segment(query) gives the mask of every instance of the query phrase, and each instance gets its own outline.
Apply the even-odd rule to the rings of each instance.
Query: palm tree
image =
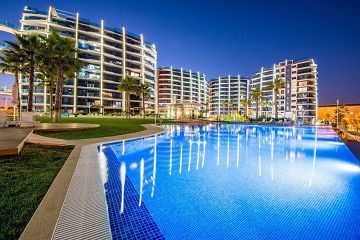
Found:
[[[60,36],[56,31],[52,31],[47,38],[43,37],[44,42],[43,46],[41,50],[41,60],[46,63],[46,62],[51,66],[55,66],[56,76],[55,101],[55,107],[54,122],[59,122],[61,115],[62,95],[64,83],[64,79],[69,78],[73,78],[77,72],[81,69],[81,63],[75,56],[76,51],[75,47],[75,43],[72,39],[65,37]]]
[[[136,80],[132,77],[127,75],[123,77],[123,78],[119,85],[118,90],[124,93],[125,95],[125,104],[126,114],[127,118],[130,118],[130,94],[132,93],[136,93],[137,88],[136,84]]]
[[[233,115],[233,110],[232,112],[234,104],[232,101],[228,101],[227,103],[228,111],[228,115],[230,111],[231,115]],[[231,108],[231,112],[230,110]]]
[[[222,108],[223,107],[227,107],[228,105],[228,104],[227,100],[222,100],[221,103]]]
[[[256,104],[256,119],[258,118],[259,102],[261,98],[262,93],[262,89],[261,91],[260,87],[256,87],[256,88],[252,90],[251,95],[252,100],[254,100]]]
[[[49,55],[49,51],[48,48],[50,47],[45,44],[40,49],[38,66],[39,64],[38,72],[36,76],[39,79],[41,79],[41,83],[38,85],[49,88],[50,102],[50,115],[52,119],[53,117],[53,106],[54,94],[56,89],[57,81],[57,69],[55,64],[54,66],[54,62],[48,59],[52,55]],[[46,39],[42,37],[42,41],[46,42]]]
[[[38,35],[32,34],[26,35],[22,35],[16,34],[17,43],[7,42],[10,46],[10,47],[18,50],[22,57],[22,65],[27,74],[29,83],[28,95],[27,106],[27,111],[32,113],[33,107],[33,95],[34,85],[35,73],[35,69],[37,65],[39,49],[40,49],[41,45],[40,39]]]
[[[275,113],[275,117],[277,120],[278,116],[278,100],[279,90],[282,88],[284,88],[284,81],[280,78],[276,78],[272,84],[271,83],[270,88],[274,91],[274,95]]]
[[[54,94],[56,86],[56,79],[57,75],[56,71],[56,67],[53,67],[49,65],[42,65],[39,67],[39,71],[37,75],[35,76],[40,79],[41,79],[41,84],[40,82],[39,86],[47,87],[49,89],[50,101],[50,117],[53,118],[53,104]]]
[[[13,73],[15,77],[15,83],[18,89],[17,94],[17,101],[13,102],[17,102],[18,118],[20,119],[21,108],[20,103],[19,79],[19,75],[20,73],[24,73],[22,56],[21,53],[19,46],[15,43],[10,44],[10,42],[8,41],[4,41],[10,46],[8,49],[2,50],[4,55],[0,57],[0,70],[3,74],[8,73]]]
[[[250,99],[246,98],[242,98],[241,100],[241,104],[245,109],[245,116],[247,117],[248,112],[247,109],[248,111],[248,106],[251,102]]]
[[[138,87],[136,92],[140,95],[142,99],[142,103],[143,117],[145,120],[145,98],[146,98],[150,96],[151,89],[148,83],[141,83]]]

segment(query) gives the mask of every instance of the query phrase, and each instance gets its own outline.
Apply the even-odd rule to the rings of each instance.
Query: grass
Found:
[[[100,124],[100,128],[80,130],[76,130],[57,132],[37,132],[37,134],[42,135],[48,137],[64,139],[68,140],[77,139],[97,138],[102,137],[112,136],[126,134],[140,131],[145,130],[145,127],[141,126],[143,124],[149,124],[154,123],[154,119],[141,119],[137,118],[132,119],[118,118],[93,118],[77,117],[79,118],[71,117],[67,118],[62,118],[60,122],[69,123],[83,123]],[[47,117],[38,117],[37,120],[41,122],[51,122],[51,118]]]
[[[73,147],[48,147],[29,144],[25,145],[20,155],[12,156],[0,157],[0,187],[1,191],[0,200],[0,239],[18,239],[20,235],[47,191],[54,179],[66,160]]]

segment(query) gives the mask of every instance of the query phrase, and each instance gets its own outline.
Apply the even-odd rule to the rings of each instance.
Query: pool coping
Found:
[[[155,133],[145,134],[138,136],[130,137],[108,141],[98,142],[90,144],[84,145],[81,149],[78,161],[73,174],[71,178],[70,183],[55,226],[51,239],[111,239],[111,231],[109,222],[105,192],[101,176],[98,147],[104,144],[115,143],[121,141],[126,141],[148,137],[163,133],[166,129],[156,126],[160,129]]]
[[[99,138],[72,140],[66,140],[51,138],[46,138],[36,134],[32,134],[27,142],[43,145],[75,146],[74,147],[64,164],[51,184],[49,188],[24,229],[19,238],[20,240],[24,239],[28,240],[51,239],[61,211],[67,193],[72,179],[73,174],[78,164],[82,148],[88,145],[97,145],[103,142],[114,142],[135,138],[140,138],[149,135],[154,135],[164,131],[164,128],[153,124],[143,124],[141,125],[147,129],[141,131],[120,135]]]

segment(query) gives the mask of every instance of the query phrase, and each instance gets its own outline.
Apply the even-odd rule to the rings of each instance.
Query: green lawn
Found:
[[[73,148],[74,147],[48,147],[30,144],[25,145],[20,155],[12,156],[0,157],[0,187],[1,191],[0,200],[0,239],[18,239],[42,199]]]
[[[110,136],[119,135],[145,130],[145,127],[141,126],[141,124],[145,124],[154,123],[154,119],[141,119],[137,118],[132,119],[118,118],[87,118],[79,117],[77,118],[73,117],[68,118],[62,118],[60,122],[75,123],[87,123],[100,124],[99,128],[83,130],[76,130],[57,132],[38,132],[36,133],[48,137],[57,138],[70,140],[73,139],[82,139],[104,137]],[[51,119],[48,117],[38,117],[37,120],[41,122],[51,122]]]

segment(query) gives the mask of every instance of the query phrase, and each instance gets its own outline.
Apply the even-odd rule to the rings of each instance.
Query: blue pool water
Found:
[[[111,231],[113,239],[314,239],[360,239],[360,173],[359,162],[330,128],[317,127],[274,127],[252,126],[231,124],[227,125],[192,126],[167,126],[168,132],[156,136],[135,140],[101,145],[99,155],[100,166],[108,207]]]

